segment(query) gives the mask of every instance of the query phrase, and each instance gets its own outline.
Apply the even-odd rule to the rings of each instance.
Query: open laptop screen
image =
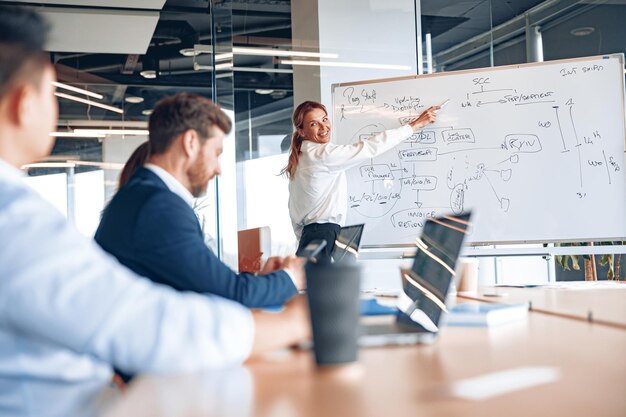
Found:
[[[470,225],[470,213],[453,216],[445,216],[428,219],[425,224],[421,237],[416,239],[417,250],[411,271],[403,276],[403,289],[406,296],[401,308],[402,312],[420,324],[428,330],[436,331],[443,311],[445,311],[445,299],[449,288],[455,274],[456,263],[461,251],[464,239]]]
[[[354,261],[358,256],[358,252],[362,235],[364,224],[359,224],[342,227],[336,238],[335,245],[332,255],[334,262],[343,262]]]

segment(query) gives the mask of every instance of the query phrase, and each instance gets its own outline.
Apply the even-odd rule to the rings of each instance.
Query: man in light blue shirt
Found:
[[[204,370],[242,362],[251,354],[299,342],[309,336],[306,306],[299,298],[290,303],[281,314],[251,312],[240,305],[220,298],[188,293],[180,293],[133,274],[66,223],[58,212],[24,184],[19,166],[42,158],[50,152],[52,141],[48,134],[55,126],[57,111],[52,82],[56,79],[53,68],[41,50],[45,40],[45,26],[38,15],[17,7],[0,7],[0,415],[65,416],[88,415],[90,403],[105,401],[102,390],[110,384],[113,366],[127,373],[177,373]]]

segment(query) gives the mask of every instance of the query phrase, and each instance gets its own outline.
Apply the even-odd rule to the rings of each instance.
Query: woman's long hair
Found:
[[[310,101],[306,101],[297,106],[297,107],[294,111],[292,117],[292,122],[295,130],[292,136],[287,166],[283,168],[280,174],[285,175],[291,180],[294,176],[296,171],[300,156],[302,143],[304,138],[298,134],[298,129],[302,129],[305,115],[310,111],[314,109],[322,109],[328,116],[328,113],[325,106],[318,102]]]
[[[137,147],[131,155],[125,164],[120,174],[118,186],[118,189],[125,185],[130,179],[136,170],[138,168],[144,165],[147,161],[150,154],[150,145],[148,140]]]

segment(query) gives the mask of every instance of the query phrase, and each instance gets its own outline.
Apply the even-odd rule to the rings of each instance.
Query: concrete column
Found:
[[[323,63],[350,63],[393,66],[389,68],[365,68],[354,66],[328,66],[314,67],[294,66],[294,106],[307,99],[319,100],[330,109],[332,105],[331,94],[331,85],[335,83],[412,75],[417,75],[416,29],[415,0],[371,0],[367,2],[360,0],[291,0],[293,48],[319,52],[337,54],[338,58],[323,58],[319,60]]]
[[[318,0],[291,0],[291,7],[292,31],[292,48],[295,50],[302,50],[310,52],[320,52],[319,33]],[[321,101],[320,71],[320,67],[298,66],[293,66],[293,87],[294,107],[305,100]]]
[[[66,173],[67,201],[67,219],[70,224],[75,224],[75,168],[72,166],[66,168]]]

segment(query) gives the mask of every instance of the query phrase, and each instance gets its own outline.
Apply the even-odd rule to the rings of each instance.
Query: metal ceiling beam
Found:
[[[528,17],[531,25],[541,25],[550,21],[577,6],[584,3],[592,7],[605,3],[607,1],[567,0],[547,0],[510,20],[496,27],[491,31],[487,31],[471,38],[466,41],[440,52],[435,54],[435,59],[438,66],[449,66],[478,54],[483,53],[490,47],[491,36],[493,31],[493,41],[495,45],[503,43],[524,35],[526,27],[526,18]]]
[[[129,2],[126,0],[40,0],[36,1],[28,0],[13,0],[11,1],[2,1],[2,3],[6,3],[19,4],[39,7],[49,5],[78,8],[107,9],[115,9],[126,10],[130,9],[135,10],[161,10],[166,0],[136,0]]]
[[[230,6],[232,9],[233,13],[241,11],[249,11],[262,12],[264,11],[274,13],[278,13],[291,14],[291,0],[230,0]],[[219,7],[219,0],[218,2],[217,1]]]

